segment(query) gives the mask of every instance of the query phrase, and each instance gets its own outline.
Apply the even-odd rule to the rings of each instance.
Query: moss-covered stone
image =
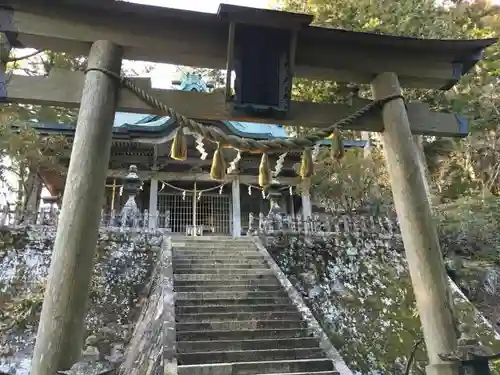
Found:
[[[159,239],[140,234],[131,234],[121,233],[101,233],[95,255],[95,262],[91,284],[88,310],[85,322],[88,336],[101,337],[106,332],[110,333],[103,339],[91,344],[103,350],[107,344],[109,350],[107,354],[122,351],[129,340],[139,313],[145,287],[148,283],[156,260]],[[0,232],[4,256],[0,258],[0,349],[12,353],[0,357],[0,371],[20,375],[28,374],[29,362],[33,348],[43,297],[45,280],[48,272],[55,234],[55,228],[26,228],[16,232]]]

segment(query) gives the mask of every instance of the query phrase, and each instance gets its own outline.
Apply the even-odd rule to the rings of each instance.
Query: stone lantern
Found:
[[[137,171],[137,167],[135,165],[131,165],[128,173],[123,182],[122,193],[128,195],[128,199],[124,206],[122,210],[121,217],[121,227],[129,227],[138,228],[141,215],[135,200],[137,194],[142,187],[143,182],[138,175]]]

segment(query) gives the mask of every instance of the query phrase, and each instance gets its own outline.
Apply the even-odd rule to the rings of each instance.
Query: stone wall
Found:
[[[95,263],[90,291],[88,310],[85,321],[86,329],[86,341],[84,351],[84,358],[102,359],[113,366],[117,366],[123,361],[125,348],[128,344],[146,296],[153,268],[163,240],[161,236],[148,234],[104,231],[100,234],[95,256]],[[18,375],[28,375],[39,316],[43,300],[44,285],[48,270],[55,236],[55,227],[27,227],[14,230],[3,229],[0,233],[0,372]]]
[[[127,350],[126,359],[120,370],[120,375],[177,375],[177,367],[175,353],[175,316],[173,286],[172,256],[170,239],[166,239],[163,243],[160,254],[149,285],[147,299],[137,323],[129,346]]]
[[[373,220],[365,217],[349,216],[338,218],[337,222],[329,223],[331,231],[316,231],[310,235],[279,229],[272,232],[267,231],[261,232],[261,240],[278,265],[304,297],[307,304],[328,334],[330,339],[350,368],[363,374],[378,372],[387,373],[403,373],[414,344],[421,338],[421,327],[414,301],[412,286],[409,278],[403,244],[396,221]],[[482,343],[499,352],[500,347],[495,330],[455,286],[453,290],[459,320],[471,324]],[[415,374],[424,374],[423,367],[427,360],[424,346],[420,345],[416,355]]]

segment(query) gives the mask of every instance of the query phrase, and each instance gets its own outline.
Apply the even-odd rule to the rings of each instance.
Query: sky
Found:
[[[228,4],[252,7],[257,8],[268,8],[277,1],[270,0],[124,0],[130,2],[148,5],[165,7],[203,12],[212,13],[216,13],[221,2]],[[154,69],[150,74],[153,87],[160,88],[170,88],[172,79],[176,76],[176,67],[171,65],[163,64],[156,64]],[[136,70],[140,72],[142,63],[134,63]],[[493,0],[494,3],[500,4],[500,0]],[[2,200],[0,196],[0,205]],[[27,52],[25,51],[20,54]]]
[[[195,11],[210,13],[216,13],[220,4],[221,3],[258,8],[269,8],[270,0],[125,0],[130,2],[148,5],[165,7]],[[152,84],[154,88],[170,88],[171,80],[175,77],[176,67],[171,65],[163,64],[158,64],[151,73]]]
[[[257,8],[268,8],[272,0],[124,0],[130,2],[148,5],[165,7],[211,13],[216,13],[221,2],[228,4],[252,7]],[[158,88],[170,88],[172,79],[176,76],[176,66],[165,64],[155,64],[155,68],[149,73],[151,77],[153,87]],[[15,199],[13,194],[9,194],[0,186],[0,205],[5,204],[4,196],[1,193],[7,193],[8,197],[7,199],[12,202]],[[140,74],[142,63],[132,63],[135,68]],[[13,175],[12,178],[8,178],[10,183],[14,186],[16,180]],[[50,195],[46,189],[43,189],[42,196],[46,196]],[[32,50],[25,50],[18,53],[21,55],[31,52]]]
[[[257,8],[267,8],[270,0],[221,0],[223,1],[215,0],[126,0],[135,3],[181,9],[212,13],[216,13],[219,5],[221,2],[228,4],[252,7]]]

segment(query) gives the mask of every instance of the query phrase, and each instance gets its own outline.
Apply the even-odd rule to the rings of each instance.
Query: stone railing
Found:
[[[312,236],[323,236],[340,235],[372,232],[391,237],[400,234],[399,228],[399,224],[396,218],[355,214],[347,214],[343,213],[324,215],[316,215],[307,218],[300,215],[268,214],[270,215],[259,214],[258,216],[250,213],[249,218],[249,227],[247,235],[253,235],[263,237],[281,235],[299,236],[303,235]]]
[[[101,215],[100,230],[110,230],[114,231],[122,229],[152,232],[159,231],[166,232],[170,232],[171,215],[169,210],[163,212],[159,212],[154,215],[149,213],[147,209],[142,212],[137,212],[131,213],[114,211],[108,212],[103,211]],[[15,228],[22,227],[27,225],[36,226],[57,226],[60,212],[57,207],[44,208],[37,212],[20,212],[7,206],[4,206],[0,208],[0,227]]]
[[[177,371],[175,352],[175,314],[173,284],[172,251],[170,238],[166,238],[163,242],[149,286],[145,302],[140,316],[137,322],[126,354],[126,358],[120,370],[120,375],[132,375],[153,374],[176,375]]]

